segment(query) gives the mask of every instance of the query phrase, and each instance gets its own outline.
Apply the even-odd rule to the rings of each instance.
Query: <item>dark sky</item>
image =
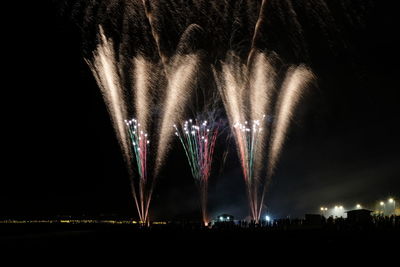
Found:
[[[129,188],[128,176],[99,90],[83,58],[85,52],[81,49],[84,42],[79,26],[56,5],[49,3],[21,16],[24,22],[21,26],[12,27],[7,42],[9,49],[3,51],[8,66],[2,91],[6,93],[3,98],[3,126],[2,163],[0,185],[0,216],[51,216],[61,214],[81,215],[116,214],[123,216],[136,216]],[[309,88],[298,109],[267,197],[268,211],[275,216],[300,216],[307,212],[316,212],[320,205],[334,205],[338,203],[349,206],[359,202],[372,205],[377,201],[391,196],[400,197],[400,154],[398,101],[400,96],[399,75],[399,53],[397,9],[379,1],[369,7],[361,24],[353,27],[338,19],[344,33],[328,40],[322,35],[305,34],[309,55],[307,61],[318,77],[317,85]],[[152,206],[155,218],[199,217],[196,189],[181,149],[176,145],[171,153],[156,187]],[[212,214],[231,213],[239,218],[247,216],[247,204],[243,181],[233,146],[222,174],[211,177],[209,208]],[[306,32],[314,32],[312,16],[305,25]],[[279,35],[271,38],[272,47],[279,50]],[[274,29],[282,34],[286,28],[277,22],[270,22],[279,24]],[[281,48],[283,57],[293,57],[286,48]],[[346,17],[337,10],[336,18]]]

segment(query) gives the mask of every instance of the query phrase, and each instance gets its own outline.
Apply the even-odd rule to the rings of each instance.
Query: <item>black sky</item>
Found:
[[[3,124],[2,167],[0,183],[0,216],[50,216],[62,214],[80,215],[117,214],[123,216],[136,216],[123,161],[99,90],[83,58],[81,33],[77,25],[52,2],[21,16],[24,22],[21,27],[13,25],[6,41],[10,48],[3,51],[7,68],[3,89]],[[356,202],[369,203],[392,196],[400,197],[400,154],[398,101],[400,97],[398,23],[396,8],[376,0],[368,13],[362,27],[347,30],[342,42],[337,40],[324,40],[312,35],[308,41],[310,53],[309,63],[318,77],[318,85],[309,89],[304,97],[291,128],[279,165],[267,198],[268,210],[276,216],[300,216],[306,212],[314,212],[322,205],[352,205]],[[181,148],[175,146],[157,185],[153,205],[155,218],[198,217],[197,193]],[[243,217],[247,215],[247,205],[244,185],[234,149],[230,148],[229,158],[221,175],[212,177],[210,188],[210,210],[212,214],[224,212]]]

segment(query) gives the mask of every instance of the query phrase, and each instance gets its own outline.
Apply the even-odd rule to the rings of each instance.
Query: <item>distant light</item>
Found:
[[[324,209],[325,208],[321,207],[320,210],[323,211]]]
[[[224,218],[221,216],[218,218],[222,221]]]
[[[381,206],[384,206],[384,202],[382,200],[380,203]]]
[[[229,220],[229,216],[225,219]]]
[[[329,209],[327,208],[323,209],[326,211]]]
[[[335,206],[334,209],[338,209],[338,206]]]
[[[357,209],[360,209],[361,207],[360,203],[359,205],[358,203],[356,206]]]
[[[340,206],[339,209],[343,209],[343,206]]]
[[[265,216],[266,221],[268,222],[272,221],[271,220],[270,216],[266,215],[268,216]]]
[[[392,199],[391,197],[388,201],[389,203],[393,203],[394,201],[393,197]]]

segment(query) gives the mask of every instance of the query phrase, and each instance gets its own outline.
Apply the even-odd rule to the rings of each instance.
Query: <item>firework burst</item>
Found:
[[[245,182],[247,187],[247,192],[249,197],[249,201],[251,216],[256,220],[260,218],[262,203],[259,203],[259,195],[258,191],[262,182],[256,174],[255,176],[255,164],[257,153],[257,148],[259,148],[259,142],[263,142],[263,137],[262,133],[263,131],[262,124],[265,118],[264,114],[261,120],[255,120],[250,123],[246,121],[244,123],[236,122],[233,126],[234,134],[236,138],[239,154]]]
[[[131,119],[133,120],[125,121],[130,139],[131,142],[132,152],[134,155],[134,160],[136,164],[139,178],[136,184],[132,178],[132,190],[136,206],[139,216],[140,220],[144,223],[148,223],[148,212],[151,198],[151,194],[153,185],[152,181],[148,179],[147,173],[147,169],[148,147],[150,142],[148,138],[148,134],[143,131],[140,123],[135,119]]]
[[[259,52],[254,52],[251,63],[246,65],[241,58],[230,52],[220,68],[213,67],[215,80],[223,101],[236,143],[237,150],[240,161],[249,199],[250,215],[255,222],[259,222],[264,202],[265,192],[270,181],[284,143],[292,117],[303,91],[314,77],[311,71],[303,65],[290,67],[279,91],[277,84],[277,73],[271,61],[266,54]],[[277,99],[274,109],[273,106],[275,98]],[[275,118],[271,124],[271,118]]]
[[[207,211],[207,195],[208,181],[211,171],[212,159],[219,130],[219,124],[212,122],[211,123],[205,120],[201,122],[197,120],[190,119],[181,124],[180,127],[174,124],[175,134],[179,139],[185,151],[191,170],[193,176],[199,188],[202,214],[204,224],[207,225],[209,221]]]

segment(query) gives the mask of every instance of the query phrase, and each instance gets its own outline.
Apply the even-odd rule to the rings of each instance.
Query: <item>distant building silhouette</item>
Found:
[[[373,211],[365,209],[355,209],[357,210],[353,210],[347,211],[347,219],[349,223],[354,224],[363,224],[372,222],[372,218],[371,214]]]

